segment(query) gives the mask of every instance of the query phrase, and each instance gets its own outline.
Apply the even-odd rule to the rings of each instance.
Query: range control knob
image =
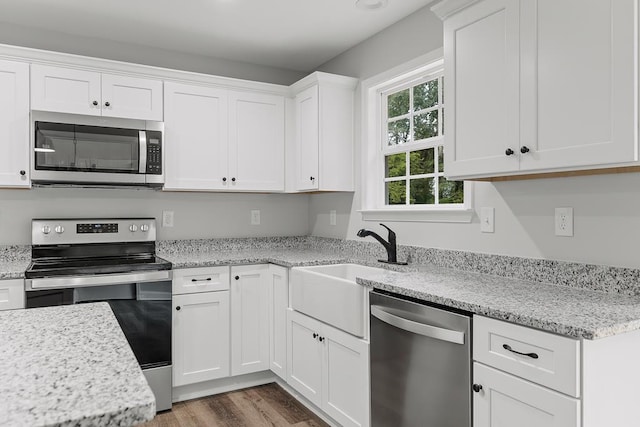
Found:
[[[42,233],[45,234],[45,235],[50,233],[51,231],[51,227],[46,225],[42,227]]]
[[[132,232],[136,232],[138,228],[135,224],[131,224],[129,227],[129,230]]]
[[[148,232],[149,230],[149,225],[147,224],[143,224],[140,226],[140,230],[143,232]]]
[[[57,225],[54,229],[57,234],[62,234],[64,231],[65,230],[63,226],[59,225]]]

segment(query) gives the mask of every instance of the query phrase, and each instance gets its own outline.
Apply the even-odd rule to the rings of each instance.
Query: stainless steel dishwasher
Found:
[[[470,343],[471,317],[463,313],[447,311],[378,291],[372,291],[370,299],[371,329],[370,346],[371,386],[371,426],[376,427],[471,427],[471,347]]]

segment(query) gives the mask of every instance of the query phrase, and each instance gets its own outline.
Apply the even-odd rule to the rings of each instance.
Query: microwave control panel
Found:
[[[162,175],[162,133],[158,131],[146,131],[147,137],[147,158],[146,173],[154,175]]]

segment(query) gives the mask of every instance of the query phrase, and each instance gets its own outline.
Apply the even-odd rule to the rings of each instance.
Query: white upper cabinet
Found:
[[[217,191],[221,190],[236,191],[284,191],[284,96],[236,91],[219,88],[198,86],[167,82],[165,86],[165,142],[166,162],[165,189],[174,190]]]
[[[293,166],[289,171],[292,175],[293,191],[354,191],[354,136],[353,113],[354,95],[357,79],[318,72],[316,72],[291,86],[295,97],[295,133],[295,141],[293,145]]]
[[[468,178],[609,167],[637,161],[637,108],[635,104],[637,93],[637,0],[481,0],[459,10],[461,2],[443,2],[433,9],[444,18],[445,60],[445,94],[447,117],[445,124],[445,174],[452,178]]]
[[[163,117],[163,84],[161,80],[148,79],[109,74],[70,68],[49,66],[34,64],[31,71],[31,109],[36,110],[65,113],[147,120],[162,121]]]
[[[228,187],[229,182],[227,165],[228,115],[228,92],[222,89],[166,82],[165,87],[165,189],[178,190],[220,190]]]
[[[273,191],[280,192],[284,191],[285,178],[284,161],[285,135],[285,116],[284,97],[275,95],[248,92],[230,91],[229,96],[229,173],[231,180],[229,188],[233,190],[266,191]]]
[[[0,61],[0,111],[0,166],[0,187],[30,187],[29,174],[29,65],[25,63],[8,61]]]

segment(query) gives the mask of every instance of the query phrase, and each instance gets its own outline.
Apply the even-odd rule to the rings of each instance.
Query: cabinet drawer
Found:
[[[13,279],[11,280],[0,280],[0,310],[19,309],[25,308],[25,300],[24,279]]]
[[[473,356],[475,360],[539,384],[575,397],[579,397],[580,391],[580,341],[530,328],[479,316],[474,316],[473,323]]]
[[[212,267],[194,268],[174,270],[173,275],[173,295],[225,290],[229,289],[229,266],[221,266],[219,267]]]

